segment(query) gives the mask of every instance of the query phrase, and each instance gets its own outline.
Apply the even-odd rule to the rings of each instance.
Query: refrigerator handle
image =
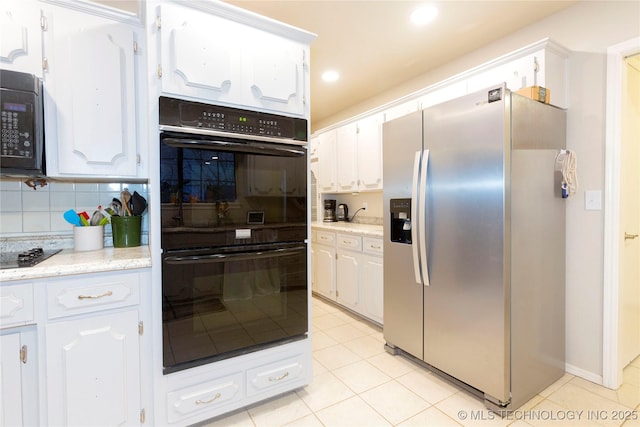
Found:
[[[411,232],[413,265],[415,278],[416,283],[421,285],[422,281],[420,269],[420,262],[418,248],[418,242],[420,237],[418,216],[419,194],[420,162],[422,152],[418,151],[415,154],[413,171],[412,186],[411,209]]]
[[[418,220],[420,232],[419,247],[420,257],[420,269],[422,273],[422,279],[424,286],[430,286],[428,267],[427,248],[427,242],[428,238],[427,233],[427,199],[428,201],[427,193],[428,187],[427,176],[429,161],[429,149],[425,149],[422,156],[423,162],[420,172],[420,183],[419,183],[421,199],[418,209]]]

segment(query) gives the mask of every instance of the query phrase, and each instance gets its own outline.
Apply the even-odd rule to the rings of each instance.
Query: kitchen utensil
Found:
[[[100,210],[96,210],[92,215],[90,220],[89,223],[91,226],[102,225],[103,223],[102,221],[107,218],[103,214]]]
[[[86,211],[84,211],[77,214],[80,220],[81,225],[84,226],[88,226],[90,225],[89,220],[90,219],[88,213],[87,215]]]
[[[131,193],[127,190],[129,189],[124,189],[121,193],[121,200],[123,208],[123,216],[132,216],[131,209],[130,211],[129,203],[131,199]]]
[[[138,216],[142,214],[146,209],[147,205],[146,199],[142,196],[135,190],[131,198],[131,211],[134,216]]]
[[[117,198],[113,198],[110,207],[112,209],[113,213],[110,214],[113,215],[117,215],[117,216],[121,215],[122,211],[122,203]]]
[[[69,210],[63,213],[63,218],[69,223],[75,226],[80,226],[81,224],[80,219],[77,213],[72,209]]]

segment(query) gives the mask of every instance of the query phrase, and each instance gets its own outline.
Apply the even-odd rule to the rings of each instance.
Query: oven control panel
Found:
[[[186,128],[207,129],[231,133],[263,136],[288,139],[299,141],[307,141],[307,121],[302,119],[255,111],[182,100],[160,96],[159,110],[160,116],[160,125],[168,125]]]

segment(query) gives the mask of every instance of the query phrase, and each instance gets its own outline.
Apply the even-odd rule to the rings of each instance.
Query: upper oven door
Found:
[[[243,139],[162,131],[161,136],[160,163],[161,195],[162,245],[164,250],[268,242],[301,241],[306,238],[306,226],[307,148],[304,146]]]

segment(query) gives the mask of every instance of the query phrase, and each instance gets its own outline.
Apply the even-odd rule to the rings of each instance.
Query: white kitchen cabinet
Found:
[[[467,94],[467,83],[466,79],[461,81],[451,82],[441,87],[437,87],[418,98],[419,108],[423,109],[463,96]]]
[[[48,420],[49,425],[140,425],[140,368],[138,322],[138,310],[130,310],[117,313],[59,322],[48,324],[46,330],[47,382]]]
[[[362,273],[360,287],[360,309],[363,315],[380,324],[383,324],[383,288],[384,284],[383,275],[383,244],[382,239],[365,237],[363,241]]]
[[[42,50],[39,1],[31,0],[3,0],[0,4],[0,68],[4,69],[33,74],[42,78]]]
[[[357,122],[357,158],[358,188],[361,191],[374,190],[382,190],[383,185],[382,166],[382,124],[384,117],[381,113],[366,117]]]
[[[525,48],[520,51],[505,56],[483,65],[466,79],[467,85],[467,92],[471,93],[498,84],[505,82],[509,90],[514,91],[531,86],[543,86],[551,91],[550,104],[566,109],[568,105],[566,94],[567,87],[566,78],[568,51],[558,45],[547,40]]]
[[[336,237],[336,233],[321,231],[317,231],[317,241],[314,246],[316,289],[317,293],[331,300],[336,300],[336,249],[335,245]]]
[[[316,238],[313,247],[314,260],[312,266],[313,270],[312,274],[316,283],[314,292],[334,301],[344,307],[362,316],[379,324],[383,324],[383,250],[382,239],[368,236],[349,233],[337,233],[315,229]]]
[[[337,189],[337,167],[335,159],[336,159],[336,130],[330,130],[319,135],[318,156],[318,192],[335,192]]]
[[[394,119],[411,113],[417,111],[419,107],[418,102],[414,99],[402,103],[394,105],[384,110],[384,121],[390,121]]]
[[[314,229],[311,232],[311,244],[310,248],[311,266],[311,272],[310,272],[312,292],[317,292],[317,278],[316,251],[317,233]]]
[[[308,112],[308,43],[296,40],[261,29],[258,23],[254,25],[228,18],[227,10],[224,14],[212,4],[210,10],[196,10],[185,4],[161,4],[160,26],[161,38],[161,66],[162,92],[171,95],[185,96],[209,102],[215,102],[303,116]]]
[[[361,285],[362,253],[362,238],[358,236],[342,234],[337,234],[336,271],[336,301],[342,305],[356,312],[361,312],[359,290]]]
[[[48,4],[44,10],[44,61],[45,107],[47,175],[53,177],[137,178],[145,173],[138,169],[139,133],[144,127],[145,114],[138,114],[139,91],[142,85],[136,85],[136,75],[143,63],[137,50],[137,46],[142,46],[142,30],[129,21],[123,21],[89,9],[80,11]]]
[[[358,153],[357,134],[358,130],[356,122],[352,122],[336,129],[336,142],[335,159],[330,159],[320,158],[320,161],[332,160],[336,167],[337,192],[349,192],[358,191]]]
[[[38,396],[36,333],[34,328],[14,328],[0,331],[0,426],[32,426],[39,425]]]
[[[45,327],[47,425],[139,425],[141,406],[141,367],[140,363],[141,335],[139,306],[140,302],[140,290],[145,284],[143,278],[148,276],[132,271],[109,274],[84,275],[46,280],[42,290],[46,292],[47,321]]]

